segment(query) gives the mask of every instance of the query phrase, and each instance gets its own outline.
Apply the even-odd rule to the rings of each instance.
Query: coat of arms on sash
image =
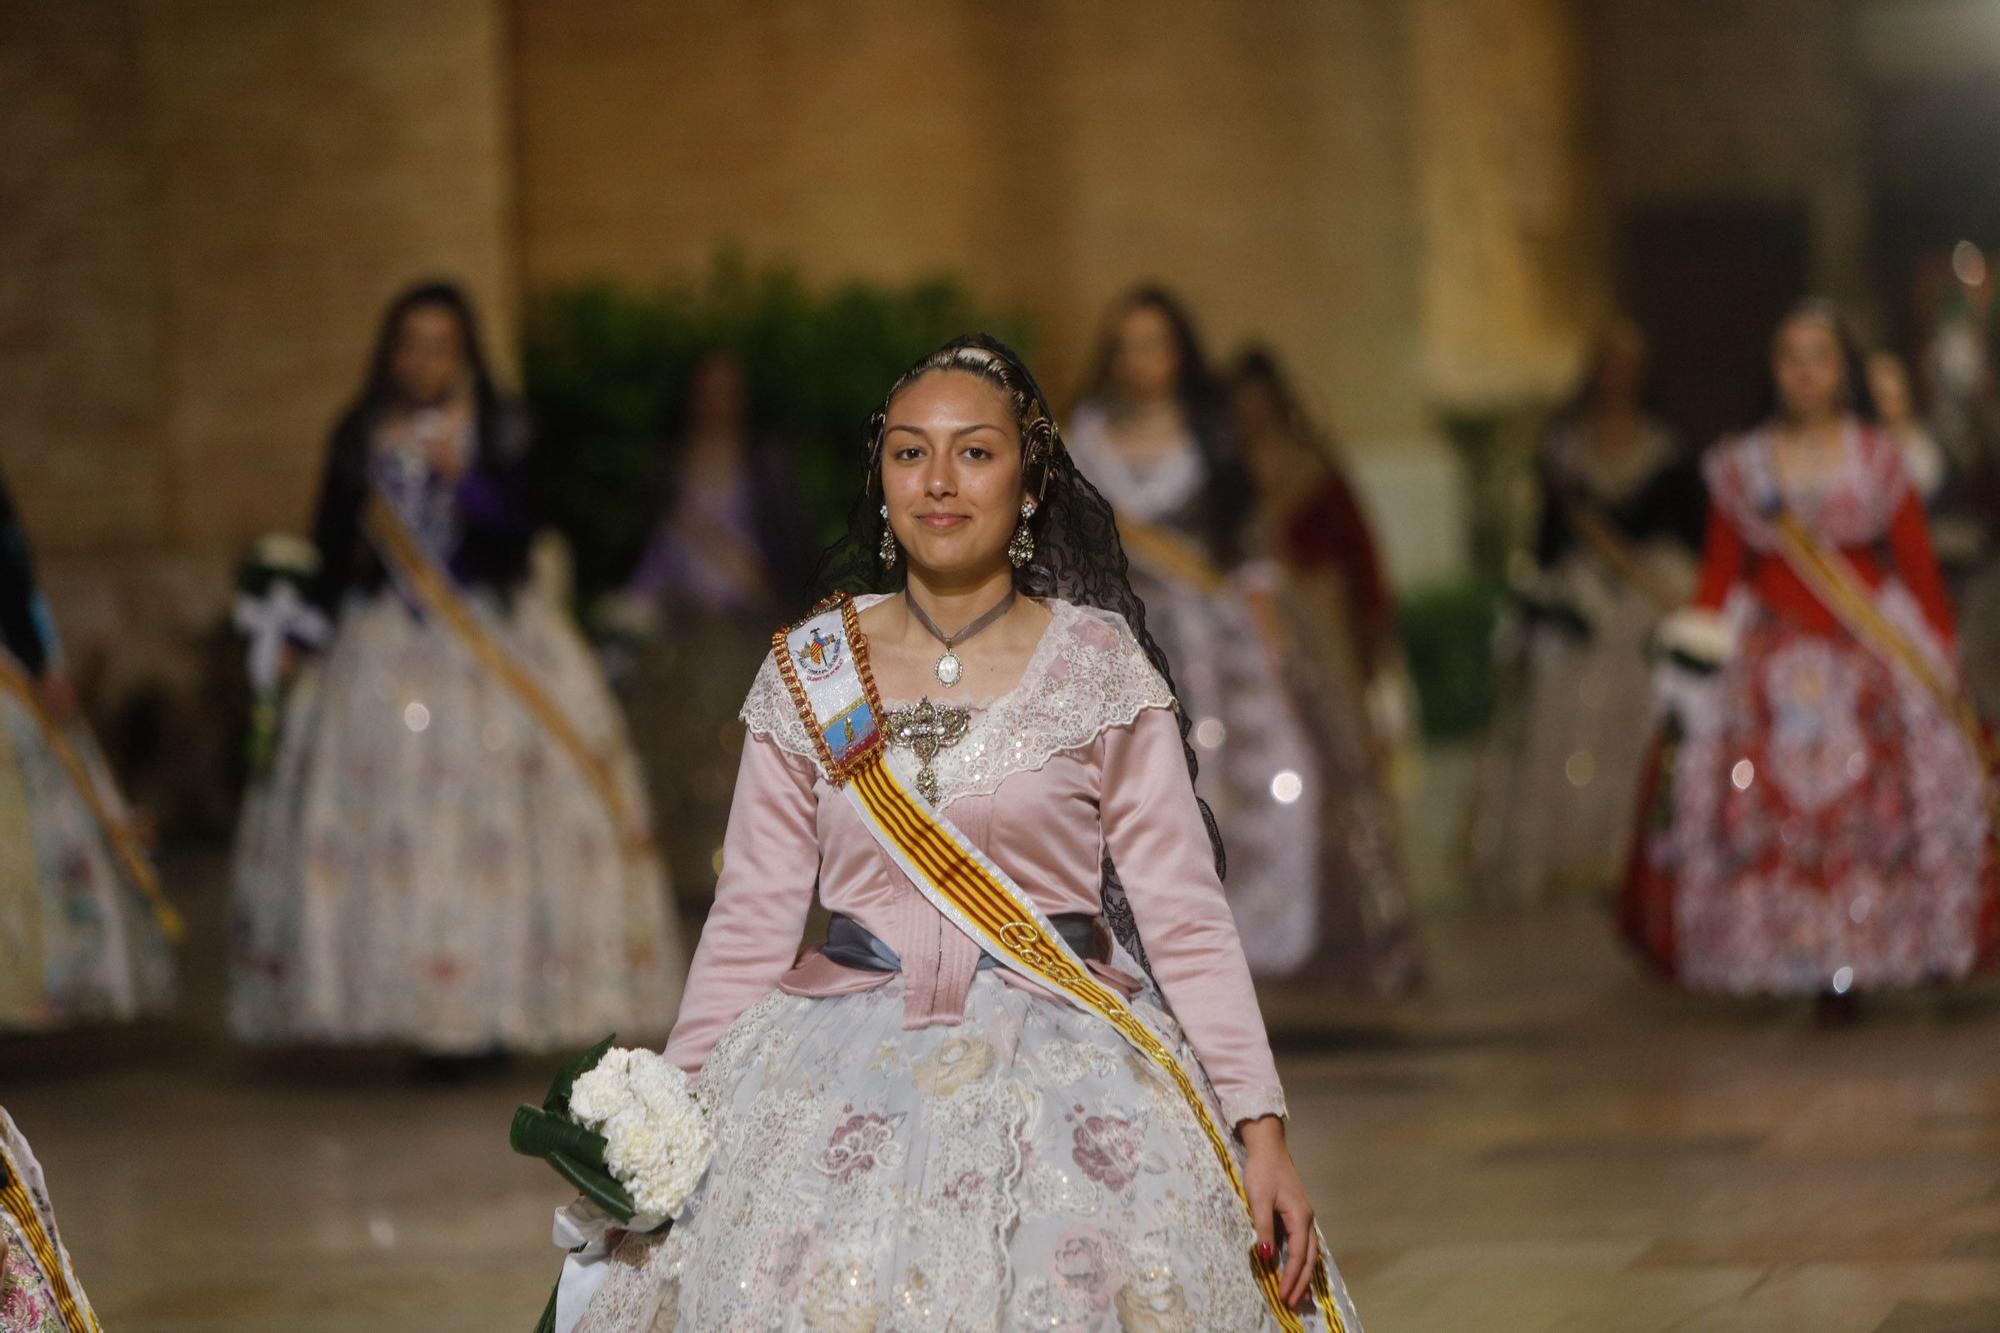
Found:
[[[843,637],[839,632],[829,635],[816,625],[797,653],[800,669],[809,681],[824,680],[839,670],[845,659]]]

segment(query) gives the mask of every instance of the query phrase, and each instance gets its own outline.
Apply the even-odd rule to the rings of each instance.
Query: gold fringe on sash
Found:
[[[1996,774],[2000,772],[2000,758],[1968,694],[1952,688],[1936,671],[1918,646],[1877,608],[1873,591],[1846,559],[1820,545],[1793,513],[1781,511],[1774,523],[1783,556],[1824,606],[1873,654],[1892,665],[1902,665],[1963,734],[1985,781],[1990,816],[2000,823],[2000,788],[1996,788]]]
[[[460,595],[452,579],[380,495],[372,495],[365,510],[364,524],[372,541],[403,587],[452,631],[475,660],[488,669],[572,760],[604,806],[629,855],[641,854],[652,842],[628,805],[608,759],[593,749],[537,678],[513,657],[485,626],[472,606]]]
[[[0,691],[14,698],[35,723],[44,741],[96,821],[124,876],[145,900],[163,935],[171,942],[178,942],[185,933],[184,921],[164,893],[155,870],[124,815],[109,802],[85,760],[70,741],[62,725],[45,710],[33,680],[11,656],[0,651]]]
[[[4,1144],[0,1144],[0,1208],[13,1217],[25,1235],[38,1263],[48,1280],[69,1333],[103,1333],[93,1313],[71,1288],[61,1255],[27,1192],[23,1176]]]

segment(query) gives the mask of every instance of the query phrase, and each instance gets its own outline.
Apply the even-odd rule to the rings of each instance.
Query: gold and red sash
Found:
[[[70,738],[64,726],[47,712],[33,679],[11,655],[0,650],[0,693],[12,698],[29,717],[96,822],[124,877],[146,902],[165,938],[176,942],[184,935],[184,921],[163,892],[156,872],[122,808],[122,803],[99,783],[109,777],[95,772]]]
[[[533,672],[519,662],[482,621],[480,613],[460,593],[454,580],[380,494],[369,497],[364,513],[364,528],[401,588],[451,631],[475,660],[488,670],[572,761],[603,805],[628,853],[642,852],[651,841],[620,786],[609,758],[593,748]]]
[[[1901,668],[1926,692],[1963,735],[1986,784],[1989,810],[2000,820],[2000,790],[1996,790],[1996,773],[2000,773],[2000,759],[1968,694],[1954,687],[1937,669],[1919,645],[1879,610],[1873,590],[1844,556],[1820,543],[1792,511],[1781,509],[1772,524],[1782,557],[1817,599],[1864,647],[1893,669]]]
[[[42,1217],[28,1191],[25,1176],[0,1133],[0,1210],[10,1216],[26,1239],[35,1265],[46,1282],[69,1333],[103,1333],[94,1313],[76,1283],[55,1238],[43,1224]]]
[[[845,792],[871,833],[929,903],[1001,965],[1106,1021],[1169,1078],[1207,1139],[1226,1178],[1248,1211],[1248,1196],[1228,1143],[1193,1078],[1171,1049],[1118,993],[1100,984],[1028,894],[905,781],[890,756],[881,722],[883,713],[855,606],[843,592],[823,603],[808,620],[773,636],[774,659],[816,749],[826,781]],[[1305,1328],[1299,1314],[1283,1303],[1276,1266],[1263,1263],[1249,1255],[1255,1278],[1279,1327],[1290,1333]],[[1312,1278],[1313,1298],[1330,1331],[1345,1333],[1323,1257]]]

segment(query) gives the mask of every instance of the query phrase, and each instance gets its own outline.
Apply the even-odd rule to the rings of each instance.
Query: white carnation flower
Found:
[[[658,1053],[618,1047],[606,1052],[596,1067],[577,1078],[570,1095],[570,1111],[577,1120],[606,1137],[606,1168],[630,1193],[643,1216],[665,1218],[679,1208],[704,1174],[715,1147],[706,1109],[687,1074]]]
[[[1735,633],[1728,621],[1720,615],[1686,607],[1666,617],[1656,630],[1655,641],[1665,651],[1679,654],[1706,665],[1719,666],[1728,660],[1735,652]]]
[[[261,536],[253,546],[253,559],[259,565],[270,569],[308,576],[317,573],[320,565],[320,555],[313,543],[301,537],[281,532],[273,532]]]

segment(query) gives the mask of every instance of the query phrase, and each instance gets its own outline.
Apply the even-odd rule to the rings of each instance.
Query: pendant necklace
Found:
[[[911,613],[926,630],[944,644],[945,651],[938,659],[934,669],[935,678],[947,688],[955,686],[962,677],[962,663],[954,650],[956,645],[973,637],[1001,617],[1013,604],[1017,593],[1011,588],[1000,602],[952,635],[947,635],[906,590],[905,601]]]
[[[941,752],[959,743],[967,733],[970,723],[970,709],[935,704],[926,696],[914,707],[890,711],[885,717],[890,743],[904,746],[914,753],[920,764],[916,784],[921,795],[934,806],[939,802],[940,790],[935,764]]]

